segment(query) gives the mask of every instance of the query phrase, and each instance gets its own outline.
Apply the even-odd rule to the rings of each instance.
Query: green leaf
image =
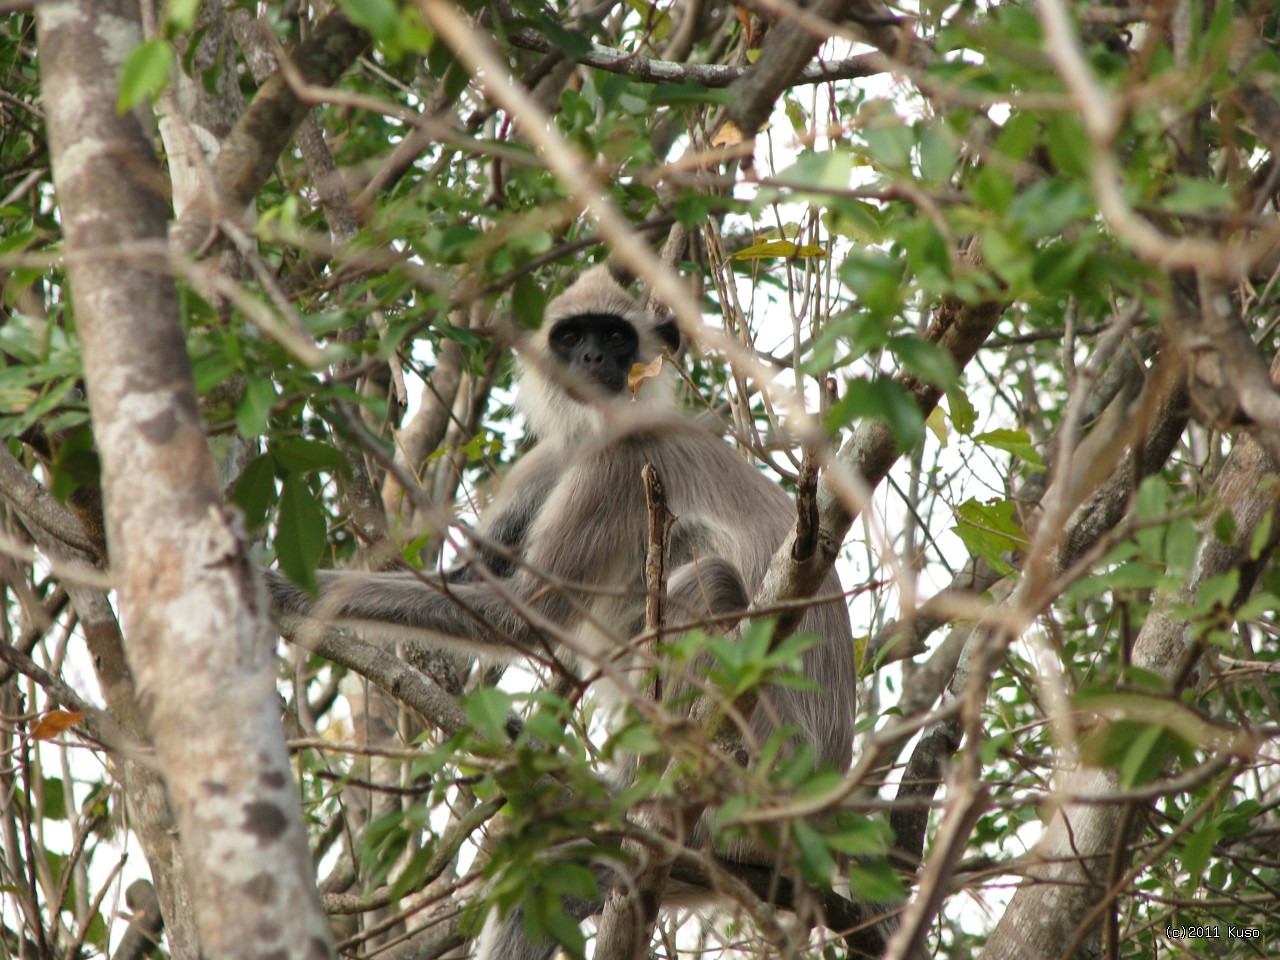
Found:
[[[1274,510],[1268,510],[1264,514],[1255,528],[1250,538],[1249,555],[1250,560],[1256,561],[1260,558],[1270,541],[1275,517]]]
[[[1032,465],[1038,467],[1042,466],[1042,459],[1031,443],[1030,438],[1026,431],[1019,429],[1000,429],[973,436],[974,442],[1004,450]]]
[[[513,699],[510,695],[494,687],[482,687],[468,695],[463,702],[468,721],[475,730],[492,741],[499,742],[505,737],[506,724],[513,708]]]
[[[592,44],[590,39],[577,32],[565,29],[555,17],[540,13],[535,17],[540,31],[546,34],[558,51],[568,60],[580,59],[592,50]]]
[[[910,173],[911,152],[915,143],[915,133],[911,127],[900,123],[886,126],[872,127],[863,131],[869,152],[882,168],[898,173]]]
[[[863,243],[875,243],[883,238],[884,230],[881,220],[881,211],[872,204],[852,198],[840,197],[832,199],[822,215],[822,224],[832,233]]]
[[[792,127],[793,132],[799,137],[805,136],[808,130],[809,118],[807,113],[801,104],[793,97],[789,95],[783,98],[784,111]]]
[[[89,922],[84,935],[85,941],[98,947],[99,952],[104,955],[107,953],[109,937],[107,924],[101,912],[95,912]]]
[[[541,326],[548,300],[545,290],[531,275],[523,274],[515,283],[512,296],[513,311],[518,322],[528,329],[536,329]]]
[[[393,901],[398,899],[413,890],[417,890],[421,887],[428,868],[435,857],[437,850],[437,843],[426,843],[414,852],[409,861],[402,869],[399,876],[395,877],[390,889],[390,895]]]
[[[1167,753],[1164,742],[1166,732],[1162,726],[1153,724],[1145,727],[1130,741],[1120,768],[1120,776],[1122,787],[1132,787],[1151,782],[1161,774]]]
[[[341,456],[332,445],[319,441],[294,437],[285,439],[271,445],[270,450],[280,468],[289,473],[305,474],[322,471],[333,473],[338,472],[342,466]]]
[[[1241,801],[1232,808],[1224,813],[1219,820],[1219,828],[1223,837],[1239,837],[1254,829],[1253,822],[1263,810],[1258,800],[1250,798]]]
[[[1198,613],[1207,613],[1217,608],[1228,609],[1239,589],[1240,569],[1233,569],[1206,579],[1200,586],[1196,594],[1195,608]]]
[[[99,486],[101,474],[101,466],[91,431],[87,424],[68,431],[63,437],[63,441],[56,449],[53,460],[53,479],[51,490],[58,499],[65,501],[77,488],[95,488]]]
[[[951,259],[946,240],[933,223],[922,218],[901,224],[896,231],[897,239],[905,254],[907,264],[912,273],[916,274],[921,285],[939,287],[945,285],[952,272]]]
[[[1190,894],[1195,892],[1204,880],[1204,873],[1215,845],[1220,837],[1218,820],[1214,811],[1210,811],[1207,815],[1203,816],[1184,841],[1182,851],[1182,867],[1187,877],[1186,893]]]
[[[987,558],[996,568],[1003,571],[1010,569],[1005,554],[1021,551],[1027,544],[1026,534],[1013,518],[1014,504],[1008,500],[997,500],[986,503],[971,498],[958,506],[955,511],[958,523],[952,530],[964,543],[971,553]]]
[[[662,744],[652,727],[647,724],[630,724],[613,734],[608,740],[604,749],[607,756],[626,755],[641,757],[656,755],[662,748]]]
[[[438,318],[432,324],[432,329],[444,338],[455,342],[470,349],[477,350],[484,348],[487,342],[484,338],[467,329],[453,325],[442,318]]]
[[[558,902],[553,909],[544,912],[543,919],[547,930],[555,940],[573,960],[585,959],[585,938],[576,920]]]
[[[241,436],[247,439],[253,439],[266,433],[270,420],[272,408],[277,398],[275,384],[268,378],[250,378],[247,384],[236,413],[237,429]]]
[[[1075,221],[1092,215],[1094,207],[1090,194],[1079,185],[1056,179],[1035,182],[1015,198],[1010,205],[1009,219],[1020,226],[1021,236],[1027,239],[1056,236]]]
[[[1050,112],[1046,120],[1049,155],[1054,164],[1064,173],[1075,178],[1088,179],[1093,162],[1092,153],[1092,140],[1085,132],[1082,120],[1078,114],[1065,112]]]
[[[888,346],[891,352],[898,356],[908,371],[926,382],[946,390],[956,382],[958,374],[953,358],[942,347],[914,336],[902,336],[889,339]]]
[[[995,213],[1005,215],[1015,194],[1015,184],[1010,174],[993,166],[983,166],[972,179],[971,192],[974,200],[980,207],[984,207]]]
[[[1163,519],[1167,516],[1168,491],[1165,479],[1157,474],[1144,480],[1140,485],[1136,495],[1135,508],[1136,516],[1141,525],[1135,532],[1134,538],[1145,557],[1151,560],[1160,559],[1163,551],[1164,530]]]
[[[1027,112],[1013,112],[1001,128],[995,142],[996,149],[1006,156],[1016,160],[1022,160],[1027,158],[1035,144],[1041,121],[1035,113]]]
[[[833,824],[826,835],[826,842],[831,849],[848,856],[865,857],[884,854],[889,846],[884,822],[845,811],[841,811],[838,816],[837,823]]]
[[[123,65],[120,89],[117,101],[117,111],[123,114],[146,99],[158,93],[168,82],[174,59],[172,46],[162,38],[142,42],[130,52]]]
[[[191,30],[195,17],[200,5],[200,0],[169,0],[164,6],[164,16],[167,23],[180,33],[184,33]]]
[[[1174,213],[1191,214],[1232,210],[1235,206],[1234,196],[1230,185],[1212,180],[1176,176],[1174,189],[1162,198],[1161,204],[1167,210]]]
[[[1167,512],[1167,488],[1166,481],[1158,475],[1154,475],[1145,479],[1139,486],[1135,506],[1137,519],[1141,522],[1157,521],[1163,518]]]
[[[1163,579],[1162,571],[1151,564],[1142,560],[1135,560],[1118,565],[1113,571],[1100,576],[1099,580],[1112,590],[1145,590],[1155,588]]]
[[[932,125],[925,128],[920,138],[920,171],[922,181],[936,185],[943,185],[949,181],[958,164],[959,146],[955,137]]]
[[[339,4],[352,22],[363,29],[381,43],[395,43],[401,23],[399,12],[395,0],[339,0]],[[444,46],[442,43],[434,46]]]
[[[53,820],[63,821],[68,820],[65,794],[63,781],[58,778],[42,778],[42,791],[43,811],[45,818]]]
[[[945,395],[951,421],[957,432],[963,435],[970,435],[976,423],[978,413],[961,386],[957,385],[947,390]]]
[[[258,530],[266,524],[270,509],[276,499],[276,466],[273,457],[262,455],[249,462],[237,479],[229,498],[243,511],[248,530]]]
[[[283,480],[275,548],[279,565],[289,579],[313,595],[317,589],[315,570],[326,546],[326,527],[324,514],[306,482],[297,474],[289,474]]]
[[[896,441],[903,450],[911,449],[923,435],[924,419],[914,398],[899,385],[886,377],[874,381],[852,380],[847,383],[845,395],[834,405],[828,416],[828,424],[834,428],[842,427],[860,418],[874,417],[883,421],[893,434]]]
[[[1280,609],[1280,597],[1267,591],[1253,593],[1235,612],[1236,618],[1242,621],[1258,620],[1275,612]]]
[[[889,864],[879,861],[872,862],[854,861],[846,869],[847,879],[851,890],[856,893],[859,900],[880,903],[898,903],[906,900],[906,890],[901,880]]]
[[[1236,526],[1233,513],[1229,508],[1225,508],[1213,519],[1213,531],[1215,538],[1219,543],[1229,545],[1234,544],[1236,537]]]
[[[840,266],[839,277],[865,308],[873,313],[885,316],[898,314],[902,306],[903,265],[899,260],[876,249],[852,252]]]
[[[795,866],[800,873],[809,883],[820,886],[829,886],[835,873],[835,862],[822,836],[804,820],[794,820],[790,826],[790,837],[796,848]]]
[[[716,210],[723,209],[727,203],[725,199],[694,190],[682,190],[675,197],[674,207],[676,215],[681,224],[689,228],[700,227]]]
[[[599,892],[597,880],[590,869],[580,864],[567,862],[557,864],[555,869],[547,876],[547,886],[565,897],[586,900],[595,897]]]
[[[854,164],[851,153],[847,150],[832,150],[821,152],[804,152],[794,164],[777,174],[776,181],[789,186],[819,190],[847,190],[851,181]]]
[[[1200,539],[1200,534],[1195,523],[1189,518],[1184,517],[1174,521],[1168,526],[1164,553],[1166,574],[1170,577],[1184,583],[1189,580]]]
[[[733,95],[726,89],[709,88],[698,82],[656,84],[649,95],[649,103],[659,106],[676,106],[709,103],[727,106],[733,102]]]
[[[990,224],[980,232],[985,257],[988,263],[1010,287],[1027,296],[1032,292],[1032,273],[1035,263],[1033,251],[1007,219],[1007,214],[1002,214],[999,224]]]

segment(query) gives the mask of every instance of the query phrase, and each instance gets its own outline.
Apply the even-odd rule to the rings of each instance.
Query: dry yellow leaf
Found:
[[[636,398],[636,394],[645,381],[659,376],[662,370],[664,355],[659,355],[647,364],[635,363],[629,371],[627,379],[628,388],[632,395],[633,403]]]
[[[84,712],[77,711],[52,710],[45,714],[31,731],[32,738],[38,740],[51,740],[73,726],[84,718]]]
[[[740,129],[731,121],[727,121],[716,134],[712,141],[712,146],[731,146],[739,144],[743,142],[745,138]]]

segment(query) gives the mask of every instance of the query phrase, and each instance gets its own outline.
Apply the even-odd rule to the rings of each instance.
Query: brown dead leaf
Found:
[[[80,722],[84,717],[84,713],[80,711],[67,711],[54,709],[45,714],[31,731],[32,738],[36,740],[51,740]]]
[[[659,355],[647,364],[635,363],[628,373],[627,382],[628,388],[631,393],[633,403],[640,388],[646,380],[658,377],[662,370],[665,355]]]
[[[744,142],[745,137],[739,127],[731,121],[726,121],[715,135],[712,141],[712,146],[733,146]]]

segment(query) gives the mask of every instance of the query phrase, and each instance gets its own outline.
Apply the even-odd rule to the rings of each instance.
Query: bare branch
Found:
[[[728,87],[743,78],[752,68],[731,65],[691,63],[654,59],[592,43],[589,50],[576,58],[577,63],[609,72],[624,74],[645,82],[658,83],[696,83],[711,88]],[[864,54],[836,60],[805,64],[792,84],[815,84],[882,74],[878,59]],[[507,34],[513,46],[550,54],[561,49],[552,40],[534,31],[524,30]]]

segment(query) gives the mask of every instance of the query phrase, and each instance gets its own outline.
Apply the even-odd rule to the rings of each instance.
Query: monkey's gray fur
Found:
[[[282,620],[308,615],[362,625],[374,632],[410,632],[489,657],[528,653],[541,657],[556,643],[553,632],[570,638],[573,652],[590,663],[602,662],[643,628],[647,511],[640,469],[649,462],[658,470],[675,523],[671,533],[670,619],[672,623],[742,611],[760,587],[767,565],[793,524],[795,509],[789,497],[725,442],[677,413],[670,372],[642,383],[635,403],[626,388],[616,389],[616,368],[600,373],[589,364],[646,363],[679,343],[675,327],[642,308],[600,267],[588,272],[548,306],[545,323],[523,348],[520,363],[520,404],[539,442],[511,470],[479,526],[481,548],[471,568],[442,579],[405,574],[321,573],[322,596],[315,602],[276,574],[269,577],[274,606]],[[779,724],[795,727],[824,763],[842,771],[850,765],[855,713],[855,653],[841,585],[833,572],[821,591],[830,600],[812,605],[798,627],[824,638],[804,653],[804,670],[815,688],[770,687],[750,721],[759,743]],[[518,915],[489,935],[486,956],[495,960],[536,960],[551,955],[552,944],[527,944]],[[716,854],[729,861],[770,864],[770,853],[746,842]],[[590,338],[597,329],[614,331],[599,341],[617,356],[600,358]],[[627,328],[634,331],[634,357],[622,341]],[[587,915],[597,906],[583,903],[573,912]]]

